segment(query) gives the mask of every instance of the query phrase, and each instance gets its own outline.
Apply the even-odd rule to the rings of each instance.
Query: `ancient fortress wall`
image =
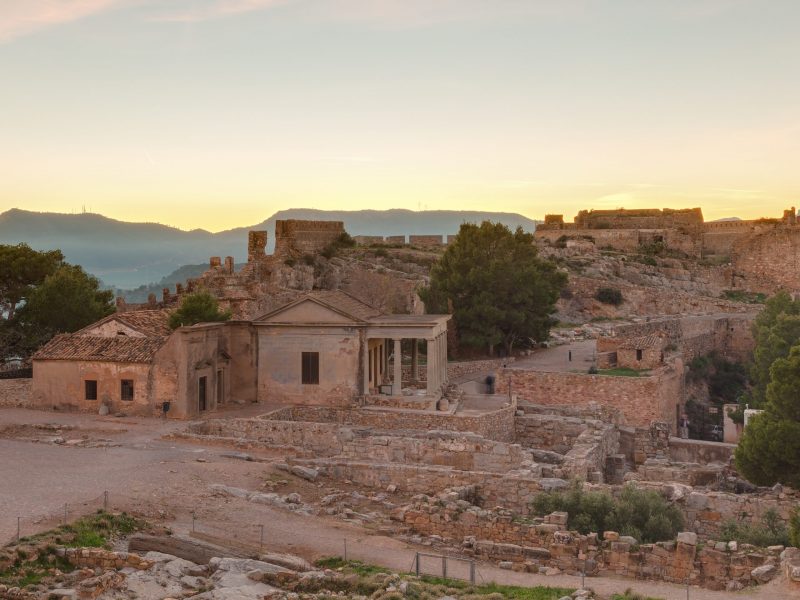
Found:
[[[731,260],[737,276],[743,277],[749,289],[770,294],[780,288],[791,292],[800,290],[800,279],[798,279],[798,265],[800,265],[800,227],[788,227],[743,238],[734,244],[731,254]]]

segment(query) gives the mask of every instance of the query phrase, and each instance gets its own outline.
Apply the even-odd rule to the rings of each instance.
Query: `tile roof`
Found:
[[[138,310],[114,313],[76,332],[77,335],[83,335],[83,332],[90,330],[100,325],[113,321],[117,321],[149,337],[161,337],[170,335],[171,330],[168,325],[170,310],[162,309],[155,310]]]
[[[342,312],[362,320],[367,320],[382,315],[381,311],[374,307],[341,290],[318,290],[308,293],[305,297],[309,297],[316,298],[332,307],[337,309]]]
[[[665,345],[665,340],[663,337],[656,335],[649,335],[645,336],[640,336],[626,339],[617,347],[621,349],[634,349],[657,348],[662,349]]]
[[[381,311],[374,307],[341,290],[316,290],[304,294],[291,301],[281,305],[269,312],[255,319],[256,321],[263,320],[268,317],[281,313],[286,309],[309,299],[315,301],[358,321],[366,321],[382,315]]]
[[[62,334],[53,338],[36,352],[33,356],[33,360],[64,360],[110,362],[145,363],[151,362],[156,353],[166,342],[167,337],[134,337],[126,336],[102,337],[72,334]]]

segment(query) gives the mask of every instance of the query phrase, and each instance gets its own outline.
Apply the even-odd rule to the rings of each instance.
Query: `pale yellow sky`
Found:
[[[586,0],[441,0],[438,4],[423,0],[174,0],[168,4],[151,0],[5,0],[0,6],[0,207],[75,213],[85,209],[122,220],[159,222],[187,229],[200,227],[214,231],[253,224],[284,208],[350,209],[378,208],[497,210],[540,219],[547,213],[562,213],[570,220],[581,208],[702,207],[706,218],[778,216],[800,198],[800,81],[795,75],[800,40],[793,29],[800,16],[800,4],[790,0],[773,0],[767,12],[757,0],[677,0],[668,3]]]

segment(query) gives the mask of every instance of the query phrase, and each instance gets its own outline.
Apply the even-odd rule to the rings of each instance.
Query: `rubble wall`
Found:
[[[33,378],[18,378],[16,379],[0,379],[0,407],[27,407],[30,405],[31,393]]]

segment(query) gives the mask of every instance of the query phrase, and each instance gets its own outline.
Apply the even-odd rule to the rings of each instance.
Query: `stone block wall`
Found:
[[[409,235],[409,245],[413,246],[428,247],[438,247],[443,245],[443,239],[442,235]]]
[[[501,359],[493,359],[469,361],[454,361],[448,362],[447,368],[448,378],[451,381],[459,377],[474,373],[495,372],[500,369],[505,365],[512,364],[515,360],[515,356]],[[423,382],[427,380],[427,371],[425,365],[418,366],[417,381]],[[410,364],[402,366],[402,376],[404,381],[410,381],[412,373]]]
[[[514,442],[514,416],[516,407],[514,401],[505,407],[478,415],[466,415],[397,409],[366,408],[358,409],[316,406],[301,406],[287,407],[262,415],[261,419],[278,420],[310,421],[324,423],[335,423],[374,428],[381,430],[409,430],[428,431],[433,430],[471,432],[492,440],[510,442]]]
[[[557,415],[527,414],[515,418],[515,440],[524,447],[553,451],[565,455],[574,445],[577,439],[589,426],[585,420],[575,417],[565,417]]]
[[[671,437],[669,440],[668,453],[670,459],[677,462],[705,464],[712,463],[717,463],[728,464],[732,458],[736,445],[716,442],[686,439]]]
[[[31,393],[33,378],[23,378],[21,379],[0,379],[0,407],[26,407],[30,406]]]
[[[676,407],[682,403],[683,364],[679,361],[675,361],[666,367],[655,372],[651,376],[633,377],[621,377],[565,372],[540,372],[515,369],[504,369],[498,379],[497,394],[507,393],[510,381],[512,393],[517,395],[521,401],[542,404],[587,406],[591,404],[601,404],[620,411],[627,425],[647,427],[654,421],[675,422]]]
[[[343,222],[339,221],[284,220],[276,220],[275,225],[275,245],[274,256],[280,258],[301,256],[305,254],[316,254],[338,238],[341,234],[345,233]]]
[[[556,568],[574,575],[584,571],[589,575],[617,575],[643,579],[692,584],[718,590],[739,588],[759,582],[751,573],[754,568],[767,564],[774,564],[777,557],[773,554],[748,548],[732,551],[727,548],[720,550],[713,546],[699,548],[694,534],[680,534],[676,541],[634,545],[620,538],[615,532],[607,532],[604,539],[599,539],[597,534],[582,535],[566,529],[567,513],[556,513],[531,521],[520,520],[508,510],[486,510],[472,505],[461,496],[470,497],[481,491],[462,488],[439,493],[436,497],[417,496],[410,505],[397,510],[392,516],[417,533],[462,543],[467,552],[484,559],[511,562],[516,570],[537,571],[547,567]]]

